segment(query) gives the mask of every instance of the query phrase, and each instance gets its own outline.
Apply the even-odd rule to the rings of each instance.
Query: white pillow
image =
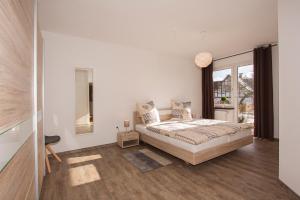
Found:
[[[172,116],[173,118],[177,118],[185,120],[192,120],[191,107],[191,102],[184,102],[176,101],[172,100],[171,102],[172,112]]]
[[[138,103],[137,106],[137,110],[139,113],[141,117],[144,124],[151,124],[160,122],[159,112],[158,111],[155,106],[153,101],[148,102],[143,104]]]

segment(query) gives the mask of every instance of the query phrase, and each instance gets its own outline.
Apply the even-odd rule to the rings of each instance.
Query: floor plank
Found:
[[[293,199],[300,199],[297,195],[296,195],[278,180],[278,142],[255,140],[254,143],[243,148],[198,165],[197,166],[187,165],[182,161],[174,157],[148,145],[143,145],[126,149],[122,149],[115,145],[90,149],[79,152],[64,153],[60,155],[63,161],[60,165],[54,158],[50,160],[53,170],[53,172],[45,177],[44,183],[41,196],[41,200],[54,200],[66,199],[75,200],[84,199],[88,200],[99,199],[129,199],[131,200],[136,199],[140,200],[145,199],[160,199],[164,200],[175,199],[182,200],[217,199],[227,200],[256,199]],[[133,151],[144,148],[147,148],[171,160],[172,164],[146,173],[142,173],[128,161],[122,157],[122,154],[129,151]],[[72,162],[67,160],[71,158]]]

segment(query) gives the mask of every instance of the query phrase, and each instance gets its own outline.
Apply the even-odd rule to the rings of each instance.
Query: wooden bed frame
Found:
[[[191,164],[196,165],[224,154],[228,153],[235,150],[247,145],[253,143],[253,136],[251,135],[223,144],[222,144],[202,150],[195,153],[189,151],[166,142],[154,138],[142,133],[138,133],[140,134],[140,140],[166,152]],[[134,112],[134,119],[133,121],[134,129],[136,124],[141,124],[142,122],[141,118],[138,112]],[[160,116],[161,122],[172,118],[171,114],[161,114]],[[163,109],[166,110],[168,109]]]

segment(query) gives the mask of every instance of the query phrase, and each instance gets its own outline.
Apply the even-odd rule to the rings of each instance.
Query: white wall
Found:
[[[128,119],[132,120],[132,114],[135,109],[136,103],[150,100],[154,100],[158,107],[169,107],[171,99],[191,100],[193,113],[201,114],[201,71],[194,66],[193,60],[166,55],[158,55],[152,52],[85,39],[45,32],[44,34],[45,42],[45,135],[57,134],[61,136],[62,140],[55,146],[55,150],[59,152],[115,142],[116,140],[116,125],[122,128],[123,120]],[[75,135],[75,67],[92,67],[94,70],[94,120],[95,122],[94,133],[90,134]]]
[[[279,106],[280,110],[279,123],[280,140],[279,147],[279,178],[300,196],[300,132],[299,128],[300,110],[300,104],[297,102],[300,97],[299,88],[300,62],[299,58],[300,46],[300,28],[299,24],[300,18],[300,0],[278,0],[279,26],[279,44],[280,42],[279,51]]]
[[[278,46],[273,46],[272,49],[273,79],[273,93],[274,113],[274,136],[275,138],[279,138],[279,86],[279,63]],[[251,52],[246,54],[245,54],[218,61],[217,60],[214,64],[214,68],[216,69],[220,69],[232,66],[243,65],[253,64],[253,53]],[[234,111],[229,111],[232,112]]]
[[[249,53],[248,53],[232,57],[224,59],[217,61],[214,62],[214,68],[219,69],[225,68],[228,67],[240,65],[246,65],[253,64],[253,53],[251,52]]]

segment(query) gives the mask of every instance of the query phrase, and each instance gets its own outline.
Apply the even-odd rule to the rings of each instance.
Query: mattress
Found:
[[[240,139],[247,136],[251,135],[252,131],[251,129],[245,129],[241,130],[234,134],[230,135],[226,135],[210,140],[207,142],[196,145],[192,144],[173,138],[163,135],[154,132],[147,129],[145,125],[141,124],[137,124],[135,128],[136,128],[136,132],[137,131],[148,136],[156,139],[173,145],[180,148],[184,149],[193,153],[195,153],[205,149],[213,147],[233,141]]]

